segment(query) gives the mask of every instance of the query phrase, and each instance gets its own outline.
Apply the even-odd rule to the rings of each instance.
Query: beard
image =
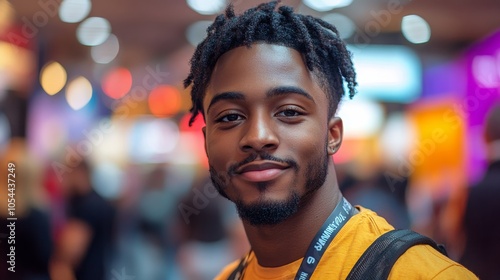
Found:
[[[272,160],[281,162],[285,162],[291,166],[294,170],[296,177],[303,177],[307,178],[304,184],[305,193],[301,196],[298,192],[298,183],[290,187],[290,191],[289,195],[285,200],[279,201],[270,201],[262,200],[249,204],[245,204],[240,197],[234,200],[239,215],[242,220],[246,221],[255,226],[264,225],[274,225],[279,224],[298,212],[301,205],[317,190],[325,183],[328,172],[328,164],[329,156],[325,148],[324,152],[308,161],[304,171],[295,161],[288,159],[279,159],[267,154],[253,155],[236,165],[229,168],[227,177],[215,170],[211,164],[209,167],[210,176],[213,184],[220,194],[227,199],[231,200],[226,193],[225,189],[230,186],[227,178],[234,175],[234,171],[240,166],[252,161],[259,156],[264,160]],[[267,182],[256,184],[260,191],[264,191],[267,187]],[[300,174],[301,170],[304,173]]]

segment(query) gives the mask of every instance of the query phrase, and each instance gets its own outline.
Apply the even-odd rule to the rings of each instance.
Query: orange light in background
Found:
[[[60,63],[56,62],[50,62],[44,66],[40,73],[40,83],[44,91],[49,95],[54,95],[58,93],[65,85],[67,81],[67,74],[65,69]]]
[[[453,107],[454,104],[459,104],[459,100],[450,99],[450,100],[435,101],[431,103],[422,103],[414,105],[409,112],[409,116],[415,125],[417,132],[416,146],[410,151],[405,161],[401,163],[408,166],[406,167],[415,174],[412,174],[415,179],[427,179],[433,176],[445,180],[445,174],[451,172],[454,181],[460,181],[464,182],[465,176],[465,158],[464,143],[465,139],[464,118]],[[430,187],[444,187],[442,186],[432,186],[432,184],[426,184]],[[456,187],[460,183],[450,184]]]
[[[12,6],[8,1],[4,0],[0,0],[0,34],[4,33],[7,28],[10,24],[12,24],[14,16],[14,10]]]
[[[103,79],[102,84],[102,88],[104,93],[110,97],[114,99],[118,99],[126,95],[130,91],[132,84],[132,76],[129,70],[123,67],[119,67],[112,70],[107,73]]]
[[[166,117],[171,116],[179,112],[181,105],[181,99],[179,91],[175,87],[166,85],[160,85],[152,90],[149,96],[148,101],[149,106],[151,113],[157,117]]]
[[[418,191],[414,198],[420,197],[425,194],[441,205],[438,214],[439,229],[443,236],[450,236],[451,240],[456,238],[456,234],[460,231],[461,222],[466,192],[467,173],[466,164],[465,138],[466,133],[465,126],[467,116],[456,110],[455,106],[463,102],[456,93],[449,95],[457,97],[439,100],[437,99],[427,102],[416,103],[409,111],[409,116],[415,125],[418,137],[416,145],[409,154],[400,164],[398,168],[399,174],[407,174],[411,176],[410,187]],[[434,228],[428,230],[417,221],[414,227],[421,232],[435,230]]]
[[[1,41],[0,37],[0,92],[2,92],[5,87],[23,90],[27,91],[31,91],[33,80],[33,73],[36,63],[36,57],[32,50],[27,48],[29,42],[24,44],[22,47],[8,42]],[[17,35],[17,33],[8,33],[13,34]]]

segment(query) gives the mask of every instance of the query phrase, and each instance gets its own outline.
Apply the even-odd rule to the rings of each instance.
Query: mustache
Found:
[[[242,161],[234,164],[229,167],[228,174],[231,176],[235,174],[236,174],[236,170],[237,170],[242,166],[256,160],[258,157],[262,160],[266,160],[273,161],[285,164],[295,169],[296,171],[298,168],[298,164],[293,159],[285,158],[279,158],[270,154],[266,152],[263,152],[259,153],[254,153],[250,155]]]

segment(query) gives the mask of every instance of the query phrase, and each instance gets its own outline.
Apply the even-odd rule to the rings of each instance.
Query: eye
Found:
[[[277,116],[282,117],[288,117],[286,118],[292,117],[296,117],[304,114],[297,109],[299,108],[291,107],[289,108],[285,108],[285,109],[278,112],[277,115]]]
[[[279,113],[280,114],[287,117],[291,117],[300,115],[299,112],[298,112],[294,110],[289,109],[285,110]]]
[[[237,114],[227,114],[217,119],[216,122],[225,123],[238,121],[243,119],[242,116],[241,116]]]

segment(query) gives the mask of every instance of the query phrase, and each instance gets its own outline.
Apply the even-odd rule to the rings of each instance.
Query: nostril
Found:
[[[243,147],[242,145],[242,150],[245,152],[247,152],[253,149],[252,147],[248,145],[244,145]]]
[[[263,149],[271,149],[275,147],[277,145],[273,144],[269,143],[270,144],[265,144],[263,147]]]

